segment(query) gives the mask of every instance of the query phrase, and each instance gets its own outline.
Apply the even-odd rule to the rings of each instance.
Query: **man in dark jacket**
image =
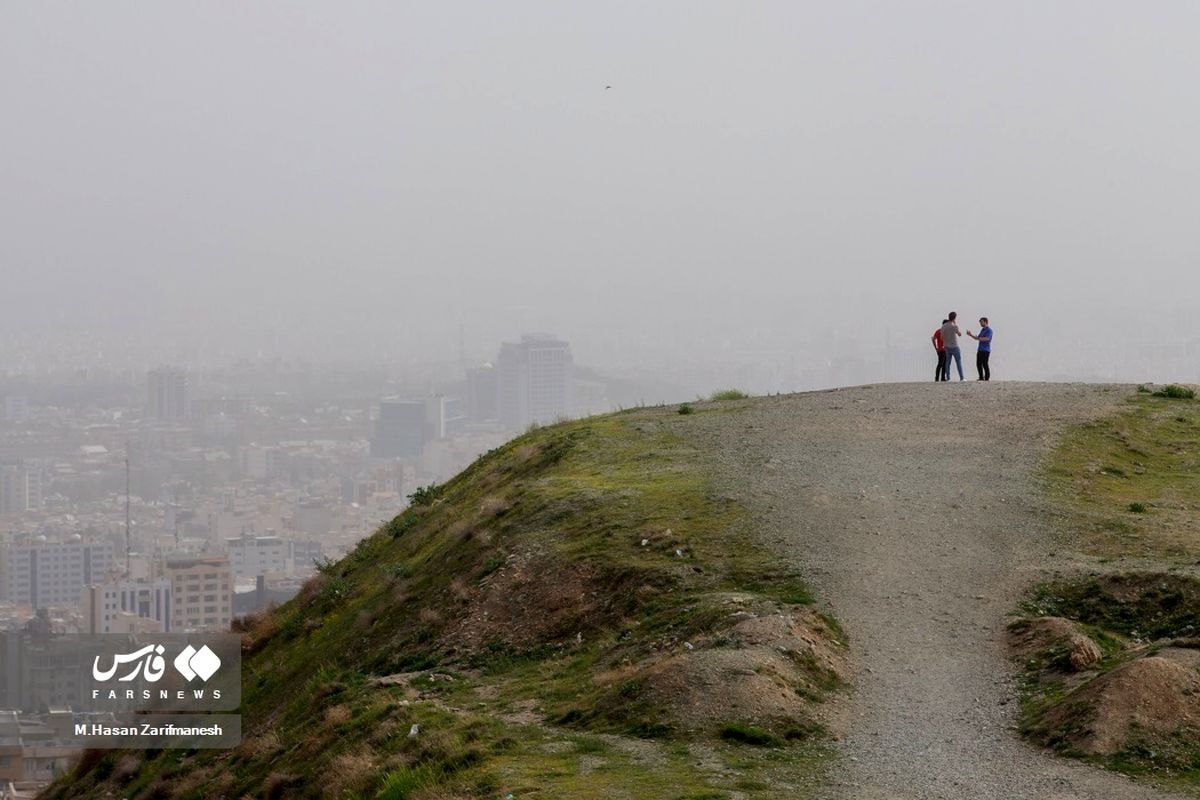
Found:
[[[945,346],[942,337],[941,327],[934,331],[931,338],[937,357],[937,365],[935,371],[935,381],[949,381],[948,369]],[[943,326],[949,320],[943,320]]]

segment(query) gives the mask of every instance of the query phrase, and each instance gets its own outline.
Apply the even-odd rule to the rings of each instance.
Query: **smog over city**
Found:
[[[667,624],[651,648],[621,651],[642,608],[587,605],[551,633],[506,623],[498,587],[533,604],[517,577],[544,574],[581,597],[638,597],[658,580],[621,572],[638,553],[661,549],[665,571],[697,558],[686,580],[753,572],[746,564],[707,562],[702,537],[735,522],[723,498],[782,542],[806,525],[831,527],[844,489],[854,526],[915,519],[913,508],[871,506],[872,492],[926,499],[940,490],[890,483],[895,473],[922,474],[924,453],[869,483],[849,441],[870,431],[879,453],[904,451],[920,418],[934,440],[975,430],[969,446],[1030,441],[966,467],[1002,470],[978,506],[1029,507],[1070,470],[1133,482],[1110,489],[1122,516],[1078,522],[1133,549],[1078,545],[1088,567],[1192,552],[1185,456],[1159,496],[1144,487],[1159,452],[1194,453],[1189,405],[1200,376],[1199,5],[1101,2],[314,2],[286,3],[4,3],[0,18],[0,664],[0,797],[84,796],[126,785],[139,798],[169,779],[150,755],[96,769],[83,750],[118,747],[122,717],[79,718],[87,697],[198,697],[211,674],[227,680],[240,634],[243,707],[185,707],[188,732],[215,711],[242,716],[196,747],[252,755],[195,780],[196,798],[223,771],[230,797],[515,797],[538,783],[533,755],[430,762],[422,706],[444,681],[476,681],[488,726],[533,713],[553,731],[753,747],[765,743],[880,765],[849,722],[823,711],[802,723],[743,698],[730,719],[672,717],[693,674],[656,690],[649,654],[725,638]],[[801,691],[853,705],[854,641],[887,650],[823,559],[783,557],[801,588],[772,591],[713,577],[705,593],[762,592],[772,603],[816,609],[806,658],[827,676]],[[272,754],[305,752],[260,728],[284,703],[266,675],[287,674],[323,716],[294,723],[297,730],[354,730],[385,688],[413,707],[376,716],[410,737],[405,746],[366,742],[268,768]],[[145,651],[144,674],[168,674],[171,686],[101,684],[85,670],[47,688],[21,671],[55,649],[37,637],[92,637],[109,663],[158,640],[178,647]],[[483,676],[593,641],[587,666],[539,675],[589,674],[590,706],[570,707]],[[583,529],[621,487],[659,510],[622,510],[610,525],[637,548],[610,570],[589,559],[614,550]],[[1002,581],[957,593],[1000,603],[975,622],[995,640],[1027,587]],[[757,797],[664,761],[648,771],[688,796]],[[1124,416],[1107,439],[1071,425],[1105,425],[1118,395],[1163,427],[1161,450]],[[654,459],[667,473],[715,487],[687,500],[663,483],[621,484]],[[990,780],[992,764],[957,764],[983,797],[1037,796]],[[787,770],[762,779],[765,787],[841,785]],[[664,511],[674,502],[716,521],[704,535]],[[642,703],[633,722],[607,700],[610,682]],[[569,601],[542,597],[529,614],[558,621]],[[397,769],[441,775],[386,794]],[[1032,534],[1009,550],[1076,553]],[[372,654],[316,667],[320,647]],[[548,796],[601,797],[613,785],[551,790]],[[547,548],[581,560],[571,568],[539,562]],[[1086,449],[1121,440],[1128,462]],[[1030,737],[1041,721],[993,719]],[[653,797],[659,786],[613,755]],[[129,743],[174,753],[180,739]],[[790,515],[763,497],[810,504]],[[857,784],[897,797],[865,772]],[[66,732],[108,731],[89,745]],[[967,494],[945,500],[957,522]],[[904,594],[889,584],[876,606]]]

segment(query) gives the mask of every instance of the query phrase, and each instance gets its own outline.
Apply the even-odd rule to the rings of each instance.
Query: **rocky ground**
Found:
[[[844,701],[845,730],[824,796],[857,800],[959,798],[1134,799],[1167,796],[1119,775],[1055,757],[1018,739],[1016,689],[1005,643],[1005,627],[1023,592],[1033,583],[1088,563],[1064,551],[1036,482],[1039,461],[1062,427],[1113,411],[1132,390],[1127,387],[992,382],[932,384],[893,384],[757,400],[731,424],[715,415],[701,427],[719,457],[728,488],[759,510],[772,529],[763,532],[802,572],[822,602],[827,602],[846,630],[855,659],[854,688]]]

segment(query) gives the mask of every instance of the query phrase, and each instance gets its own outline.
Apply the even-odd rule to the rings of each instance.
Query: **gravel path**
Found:
[[[1038,496],[1032,471],[1063,425],[1111,411],[1130,389],[1055,383],[923,384],[893,384],[764,399],[734,418],[714,414],[705,421],[730,484],[775,527],[768,534],[783,555],[794,562],[846,628],[856,663],[855,689],[846,701],[847,733],[824,796],[830,800],[991,799],[1162,798],[1165,794],[1103,771],[1049,755],[1022,742],[1015,733],[1015,690],[1004,646],[1006,618],[1028,586],[1054,570],[1076,566],[1067,555],[1055,554],[1051,518]]]

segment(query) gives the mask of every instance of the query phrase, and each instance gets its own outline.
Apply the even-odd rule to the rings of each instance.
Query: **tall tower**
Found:
[[[518,342],[503,343],[497,360],[499,411],[500,420],[509,430],[520,431],[532,424],[546,424],[573,415],[574,388],[573,361],[569,344],[550,334],[527,334]]]
[[[147,416],[157,420],[170,421],[187,420],[191,415],[191,401],[188,375],[184,369],[167,366],[161,366],[148,372],[147,379]]]

